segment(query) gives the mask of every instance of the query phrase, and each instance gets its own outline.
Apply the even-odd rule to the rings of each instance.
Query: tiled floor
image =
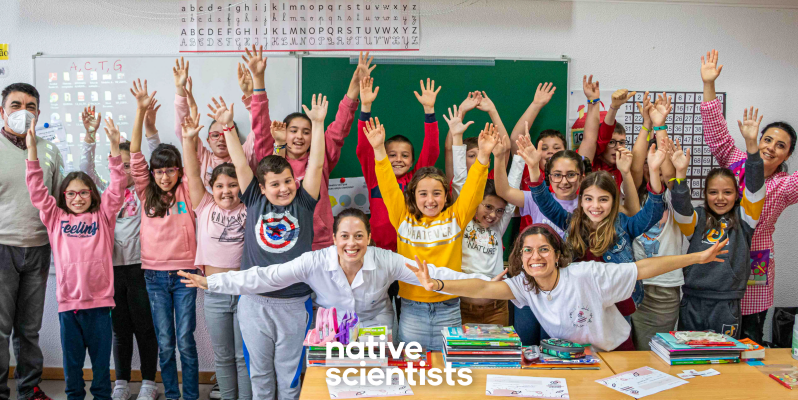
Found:
[[[65,393],[65,381],[49,380],[43,380],[39,387],[53,400],[67,400],[67,397]],[[213,385],[200,385],[200,399],[208,399],[209,393]],[[130,383],[131,391],[131,399],[135,399],[141,384],[140,382]],[[14,399],[16,394],[16,387],[14,379],[9,379],[9,384],[12,394],[11,398]],[[86,381],[86,390],[87,394],[86,399],[93,399],[89,389],[92,381]],[[158,386],[161,400],[165,399],[163,385],[159,383]]]

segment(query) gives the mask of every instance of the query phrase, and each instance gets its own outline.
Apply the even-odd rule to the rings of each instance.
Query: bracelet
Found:
[[[588,98],[588,104],[595,104],[599,102],[600,100],[601,99],[597,98],[593,100],[589,100]]]
[[[644,126],[641,126],[641,130],[642,129],[648,132],[650,132],[652,131]]]
[[[228,132],[233,130],[234,127],[226,127],[226,125],[223,129],[224,132]]]
[[[621,108],[619,107],[617,108],[612,106],[611,104],[610,107],[610,108],[614,110],[618,110]]]
[[[661,125],[663,126],[653,127],[653,131],[667,130],[667,125]]]
[[[671,182],[676,181],[678,185],[679,184],[682,184],[680,183],[686,179],[674,178],[676,177],[672,178],[668,181]]]
[[[266,89],[264,88],[260,89],[253,89],[253,92],[265,92]]]
[[[274,147],[274,154],[276,155],[280,153],[280,151],[287,148],[287,144],[279,145],[275,144]]]
[[[443,281],[439,279],[434,279],[437,281],[441,284],[441,285],[440,289],[435,290],[433,291],[439,292],[443,290],[444,286],[444,285]]]

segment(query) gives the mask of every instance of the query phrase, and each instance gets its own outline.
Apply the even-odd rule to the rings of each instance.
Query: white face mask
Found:
[[[9,127],[15,134],[20,135],[26,134],[35,119],[35,115],[29,111],[25,110],[20,110],[7,115],[7,123]]]

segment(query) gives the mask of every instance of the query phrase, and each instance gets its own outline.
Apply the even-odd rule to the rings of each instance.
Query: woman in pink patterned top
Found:
[[[773,281],[775,277],[775,264],[774,245],[772,237],[777,219],[787,206],[798,203],[798,173],[788,174],[785,162],[793,153],[796,143],[796,131],[786,122],[772,122],[763,129],[759,144],[760,153],[764,161],[767,193],[764,208],[752,240],[751,249],[751,273],[742,306],[743,317],[740,337],[748,337],[757,342],[762,343],[763,328],[767,311],[773,304]],[[717,51],[707,52],[706,60],[702,55],[701,77],[704,83],[704,95],[701,107],[704,140],[721,166],[731,169],[738,178],[739,186],[743,188],[745,173],[744,164],[747,157],[746,152],[735,147],[734,140],[730,135],[723,113],[722,105],[716,96],[714,83],[723,68],[717,65],[718,55]]]

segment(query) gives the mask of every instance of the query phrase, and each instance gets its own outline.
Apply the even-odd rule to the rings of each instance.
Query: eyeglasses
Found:
[[[216,141],[220,140],[224,138],[224,134],[223,132],[215,131],[211,131],[213,132],[209,132],[209,140]]]
[[[542,257],[544,257],[548,256],[551,252],[551,247],[547,246],[542,246],[537,249],[538,254]],[[521,253],[523,257],[531,257],[534,253],[536,249],[532,248],[534,247],[528,247],[526,246],[521,249]]]
[[[81,198],[86,199],[90,197],[91,195],[91,190],[82,190],[78,192],[76,191],[66,191],[64,192],[66,199],[74,199],[76,195],[79,195]]]
[[[179,170],[179,168],[166,168],[164,169],[160,169],[152,171],[152,173],[156,178],[160,178],[164,175],[166,175],[170,177],[174,177],[177,173]]]
[[[492,205],[488,204],[481,204],[483,208],[484,207],[488,214],[496,212],[494,213],[498,216],[502,216],[505,212],[505,208],[497,208]]]
[[[575,172],[569,172],[565,174],[557,173],[553,173],[548,176],[551,181],[555,183],[557,183],[561,182],[564,178],[569,182],[575,182],[579,176],[579,174]]]
[[[615,147],[618,145],[625,147],[627,143],[627,141],[625,140],[615,141],[617,140],[610,140],[608,144],[608,147]]]

